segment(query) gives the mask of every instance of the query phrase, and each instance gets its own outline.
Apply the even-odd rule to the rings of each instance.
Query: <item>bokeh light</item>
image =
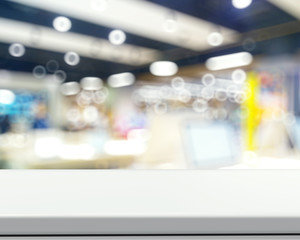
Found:
[[[243,44],[243,48],[247,51],[249,52],[254,50],[256,46],[256,44],[255,40],[251,38],[248,38],[244,40],[242,46]]]
[[[222,44],[223,42],[223,35],[221,33],[217,32],[213,32],[209,34],[207,38],[208,43],[212,46],[218,46]]]
[[[177,77],[173,78],[171,82],[171,86],[175,89],[178,89],[176,90],[184,88],[185,82],[183,78],[181,77]]]
[[[207,101],[206,101],[202,99],[198,99],[194,101],[192,105],[193,110],[196,112],[200,113],[204,112],[208,109],[208,105]]]
[[[15,100],[15,95],[12,91],[4,89],[0,89],[0,103],[3,104],[12,104]]]
[[[33,70],[33,76],[38,79],[41,79],[45,77],[46,75],[46,70],[44,66],[40,65],[36,66],[35,66]]]
[[[221,101],[225,101],[227,98],[227,92],[225,90],[221,89],[217,89],[215,92],[215,96],[217,100]]]
[[[82,106],[86,106],[90,104],[91,104],[92,100],[93,93],[91,91],[87,91],[85,90],[83,91],[82,91],[77,95],[76,100],[78,105]]]
[[[166,103],[162,102],[159,102],[154,105],[154,109],[155,113],[160,114],[164,114],[168,111],[168,107]]]
[[[234,98],[237,103],[241,104],[246,101],[247,98],[245,93],[240,91],[236,93]]]
[[[121,30],[114,30],[110,32],[108,38],[111,43],[115,45],[120,45],[124,43],[126,39],[126,34]]]
[[[232,4],[235,8],[240,9],[242,9],[246,8],[251,5],[252,1],[253,0],[232,0]]]
[[[52,78],[53,78],[53,80],[59,83],[61,83],[65,81],[67,77],[67,74],[62,70],[58,70],[56,71],[55,71]]]
[[[54,29],[60,32],[66,32],[70,30],[72,26],[71,20],[69,18],[62,16],[58,16],[60,17],[56,17],[53,21],[53,25]]]
[[[75,66],[80,62],[80,58],[78,54],[75,52],[69,51],[71,52],[67,52],[64,56],[64,60],[68,65]]]
[[[237,84],[241,84],[245,82],[247,77],[247,75],[245,71],[241,69],[237,69],[233,71],[232,74],[232,78],[233,82],[235,82]]]
[[[207,100],[212,99],[214,96],[214,90],[210,87],[204,87],[201,91],[201,97]]]
[[[202,83],[206,86],[211,86],[215,84],[216,80],[213,74],[205,74],[202,78]]]
[[[95,91],[93,94],[92,98],[93,102],[97,104],[101,104],[104,103],[107,98],[107,93],[105,91],[101,90],[99,91]]]
[[[8,50],[10,55],[14,57],[22,57],[25,53],[25,48],[23,44],[18,43],[14,43],[10,45]]]
[[[226,90],[228,98],[235,98],[236,94],[237,96],[238,89],[236,85],[231,85],[229,86],[228,86]]]
[[[156,76],[171,76],[176,74],[178,70],[178,67],[176,63],[168,61],[159,61],[152,63],[150,66],[150,70],[151,74],[155,75]]]
[[[191,95],[190,91],[189,91],[185,89],[182,89],[178,91],[178,97],[179,101],[184,102],[182,103],[186,103],[190,101],[191,99]]]
[[[59,69],[59,65],[57,61],[55,60],[49,60],[46,64],[46,66],[47,70],[51,73],[53,73]]]
[[[90,123],[94,123],[98,120],[99,116],[99,114],[97,108],[93,106],[89,106],[85,108],[83,112],[83,118],[85,122]]]

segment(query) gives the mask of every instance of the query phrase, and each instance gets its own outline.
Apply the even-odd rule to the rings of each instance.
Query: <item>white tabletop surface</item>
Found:
[[[0,174],[0,234],[129,234],[190,234],[255,233],[300,233],[300,171],[294,170],[225,170],[203,171],[180,170],[158,171],[87,170],[83,171],[47,170],[2,170]]]

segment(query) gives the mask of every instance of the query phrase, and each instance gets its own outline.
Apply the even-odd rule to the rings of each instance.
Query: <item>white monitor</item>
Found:
[[[187,160],[189,165],[193,168],[216,168],[230,165],[235,164],[238,160],[239,155],[240,151],[239,142],[239,135],[237,130],[229,122],[221,121],[213,121],[193,120],[185,123],[183,128],[184,142],[184,146]]]

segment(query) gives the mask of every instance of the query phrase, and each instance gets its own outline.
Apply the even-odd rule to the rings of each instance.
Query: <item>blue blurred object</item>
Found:
[[[42,129],[49,128],[49,122],[47,114],[47,98],[43,92],[30,93],[18,92],[14,92],[15,98],[12,103],[6,104],[0,103],[0,123],[1,133],[9,132],[11,125],[20,122],[27,122],[32,129]]]

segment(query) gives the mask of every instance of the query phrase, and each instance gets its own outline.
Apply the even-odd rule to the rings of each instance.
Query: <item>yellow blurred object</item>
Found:
[[[247,89],[249,94],[248,99],[243,103],[241,107],[242,111],[244,111],[247,113],[242,113],[246,116],[243,121],[242,124],[243,129],[245,146],[245,150],[250,151],[254,151],[257,145],[255,142],[255,133],[256,129],[259,124],[261,117],[262,112],[258,105],[257,97],[259,94],[260,84],[259,79],[256,73],[252,72],[249,72],[247,77],[248,89]]]

